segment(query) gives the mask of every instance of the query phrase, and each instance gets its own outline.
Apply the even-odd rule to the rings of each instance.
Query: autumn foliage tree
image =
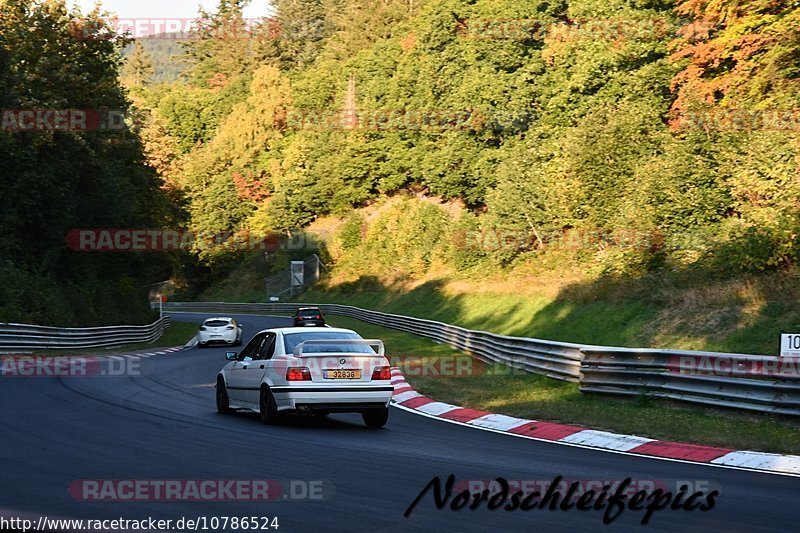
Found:
[[[598,237],[568,258],[610,275],[641,275],[652,271],[696,269],[723,276],[795,265],[800,247],[797,122],[798,7],[787,0],[709,1],[545,0],[277,0],[275,16],[239,33],[242,2],[222,0],[215,13],[205,13],[198,37],[186,46],[195,63],[188,69],[188,83],[148,88],[150,105],[163,117],[163,130],[178,146],[178,178],[185,190],[190,223],[214,231],[291,231],[329,214],[342,216],[383,196],[409,191],[463,204],[472,213],[458,222],[465,227],[531,233],[536,245],[497,253],[451,254],[459,264],[513,265],[545,254],[549,236],[577,232]],[[610,236],[625,232],[654,238],[646,246],[616,246]],[[225,27],[248,43],[237,47],[215,30]]]
[[[672,59],[685,67],[674,78],[672,86],[676,93],[673,111],[680,114],[697,105],[758,109],[787,107],[793,109],[797,104],[799,95],[797,81],[800,74],[800,10],[795,2],[787,0],[757,0],[735,1],[683,0],[676,7],[677,13],[690,20],[681,28],[673,45],[675,49]]]

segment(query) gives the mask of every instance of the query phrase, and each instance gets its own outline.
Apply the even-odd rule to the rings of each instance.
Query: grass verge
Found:
[[[468,377],[425,377],[407,376],[407,380],[421,393],[444,402],[524,418],[584,426],[588,428],[674,441],[757,451],[800,454],[800,430],[797,423],[787,418],[707,408],[682,406],[665,400],[624,399],[580,393],[576,384],[562,382],[537,375],[511,375],[482,371],[491,370],[475,364],[479,371]],[[388,356],[414,356],[424,358],[451,357],[460,353],[431,340],[365,323],[351,318],[329,316],[330,325],[354,329],[366,338],[379,338],[385,341]]]
[[[800,308],[795,304],[800,295],[797,273],[778,273],[752,277],[734,282],[705,281],[683,284],[676,281],[648,279],[577,282],[553,289],[540,279],[537,283],[490,281],[482,282],[461,280],[445,277],[414,284],[390,283],[367,277],[351,283],[321,284],[299,297],[306,302],[347,304],[365,308],[441,321],[450,324],[502,334],[578,343],[641,348],[664,348],[772,355],[778,355],[780,333],[800,330]]]

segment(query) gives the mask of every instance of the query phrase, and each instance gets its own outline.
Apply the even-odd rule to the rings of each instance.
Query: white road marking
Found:
[[[504,431],[507,431],[525,424],[532,422],[531,420],[521,419],[499,414],[490,414],[467,422],[467,424],[488,428]]]
[[[564,437],[559,441],[577,444],[582,444],[593,447],[623,451],[628,451],[644,444],[655,441],[652,439],[628,435],[622,435],[608,432],[592,430],[586,430]]]
[[[791,473],[800,474],[800,456],[784,455],[759,452],[743,451],[734,451],[711,461],[714,464],[734,466],[762,470],[778,470]]]
[[[431,402],[433,403],[426,404],[419,407],[417,409],[431,415],[437,416],[454,410],[459,409],[459,407],[441,402]]]

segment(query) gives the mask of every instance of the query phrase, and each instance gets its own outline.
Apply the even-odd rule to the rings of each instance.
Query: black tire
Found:
[[[229,400],[226,387],[223,379],[219,378],[217,382],[216,389],[216,401],[217,409],[218,413],[226,415],[230,414],[234,411],[230,407]]]
[[[198,348],[201,349],[205,348],[207,345],[203,343],[199,343],[198,341]]]
[[[367,427],[376,429],[384,427],[388,421],[389,412],[389,408],[374,409],[371,409],[362,413],[363,420]]]
[[[262,423],[269,425],[273,425],[279,422],[280,416],[277,410],[277,405],[273,396],[268,387],[265,386],[261,388],[259,404],[259,412]]]

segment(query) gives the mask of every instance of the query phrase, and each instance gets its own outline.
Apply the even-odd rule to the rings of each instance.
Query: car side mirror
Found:
[[[238,325],[241,329],[242,327],[243,329],[244,325],[243,323],[239,323]]]
[[[229,361],[236,361],[238,357],[238,353],[236,352],[226,352],[226,360]]]

